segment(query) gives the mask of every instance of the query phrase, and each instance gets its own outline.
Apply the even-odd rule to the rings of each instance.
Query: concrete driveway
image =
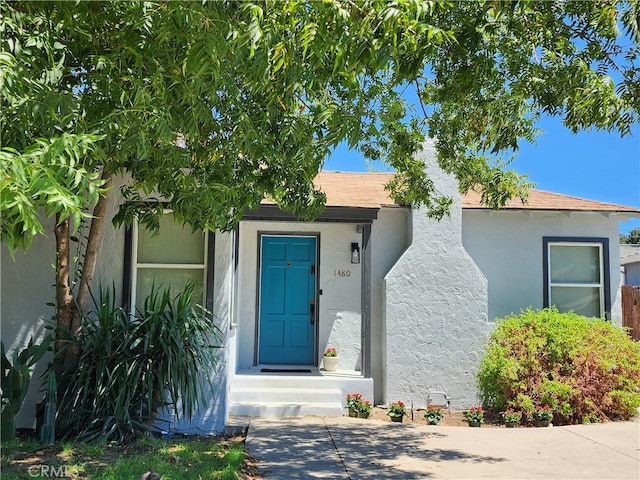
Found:
[[[247,451],[257,458],[260,475],[267,479],[385,479],[406,480],[429,479],[598,479],[640,479],[640,425],[638,421],[548,428],[484,428],[425,426],[343,418],[306,417],[286,419],[251,419],[246,441]]]

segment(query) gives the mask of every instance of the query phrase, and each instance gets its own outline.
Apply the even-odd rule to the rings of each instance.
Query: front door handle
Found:
[[[315,299],[311,299],[310,302],[310,324],[312,324],[312,326],[315,322]]]

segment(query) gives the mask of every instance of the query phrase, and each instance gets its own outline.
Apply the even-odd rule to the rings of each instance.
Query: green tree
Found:
[[[161,206],[145,200],[150,194],[164,198],[177,219],[200,229],[231,229],[246,209],[256,207],[265,195],[301,218],[311,219],[321,211],[325,196],[311,184],[328,153],[342,141],[371,159],[387,161],[398,172],[389,187],[396,199],[425,207],[436,217],[444,215],[451,200],[437,197],[424,166],[413,158],[426,134],[436,138],[440,166],[459,180],[461,191],[478,188],[487,204],[497,208],[512,196],[526,197],[527,180],[506,167],[521,140],[533,141],[539,114],[559,115],[572,131],[593,127],[628,134],[639,113],[640,70],[637,64],[639,1],[558,2],[506,1],[431,2],[416,0],[338,0],[319,2],[273,1],[158,2],[2,2],[0,26],[2,49],[0,53],[2,242],[12,251],[29,246],[35,234],[43,233],[42,216],[56,218],[58,323],[76,333],[80,330],[80,311],[86,309],[106,207],[105,196],[115,175],[127,173],[116,224],[138,219],[149,228],[157,228]],[[91,222],[82,273],[76,292],[70,280],[70,239],[83,218]],[[420,101],[413,109],[401,96],[407,88],[414,89]],[[73,362],[78,353],[71,352],[61,363]]]
[[[630,230],[628,234],[620,234],[620,243],[623,244],[640,244],[640,228],[637,228]]]

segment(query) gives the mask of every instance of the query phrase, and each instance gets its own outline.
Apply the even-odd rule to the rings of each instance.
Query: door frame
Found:
[[[313,333],[313,363],[309,365],[305,364],[304,366],[309,366],[318,367],[318,361],[319,315],[320,309],[319,299],[320,293],[319,283],[320,275],[320,232],[314,231],[307,232],[301,231],[266,231],[258,230],[257,235],[257,245],[256,288],[254,353],[253,365],[258,367],[259,363],[260,317],[261,295],[262,261],[262,241],[263,237],[310,237],[315,238],[316,242],[315,261],[315,317]]]

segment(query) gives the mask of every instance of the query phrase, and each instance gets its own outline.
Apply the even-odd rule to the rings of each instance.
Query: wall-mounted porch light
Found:
[[[358,243],[351,243],[351,263],[354,264],[359,264],[360,262],[360,249]]]

